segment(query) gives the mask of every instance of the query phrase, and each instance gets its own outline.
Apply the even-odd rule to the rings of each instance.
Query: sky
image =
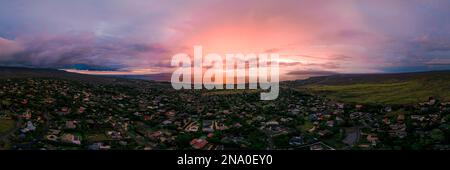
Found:
[[[422,71],[450,69],[450,0],[341,0],[337,1],[323,0],[248,0],[244,1],[232,0],[91,0],[0,0],[0,66],[12,66],[66,69],[70,71],[91,74],[170,74],[175,68],[170,65],[172,56],[181,52],[192,54],[194,45],[202,45],[205,53],[212,52],[221,54],[234,53],[280,53],[280,76],[282,80],[303,79],[308,77],[342,73],[381,73]]]

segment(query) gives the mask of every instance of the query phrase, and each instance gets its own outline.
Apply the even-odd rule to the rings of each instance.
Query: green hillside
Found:
[[[392,74],[369,74],[347,75],[336,75],[320,77],[316,77],[301,81],[297,81],[290,85],[297,89],[311,93],[323,95],[338,101],[357,103],[362,103],[397,104],[412,104],[425,101],[431,96],[435,97],[441,100],[450,101],[450,71],[440,71],[438,72],[426,72],[414,73]]]

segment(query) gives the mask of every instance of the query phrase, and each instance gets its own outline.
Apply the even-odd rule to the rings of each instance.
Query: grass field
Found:
[[[448,86],[443,86],[442,83],[434,82],[430,82],[408,81],[409,82],[389,83],[379,83],[361,84],[339,85],[311,85],[304,88],[312,93],[321,94],[338,101],[355,103],[376,104],[412,104],[426,101],[428,97],[433,96],[442,100],[449,101],[450,99],[450,90]]]
[[[306,122],[302,125],[297,126],[298,130],[300,130],[302,132],[306,132],[312,128],[314,127],[312,126],[314,126],[312,122],[308,121],[304,121]]]
[[[101,141],[105,141],[110,140],[110,138],[104,134],[100,133],[96,134],[90,134],[87,136],[87,140],[90,141],[96,141],[94,142]]]
[[[6,119],[0,119],[0,135],[1,135],[7,132],[13,128],[15,127],[15,122],[14,120]]]

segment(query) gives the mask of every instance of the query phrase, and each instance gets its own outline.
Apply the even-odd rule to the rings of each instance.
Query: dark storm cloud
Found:
[[[99,39],[91,34],[77,34],[69,35],[65,34],[65,35],[38,37],[28,39],[26,38],[14,40],[8,40],[7,43],[2,43],[17,48],[6,52],[0,53],[0,60],[3,65],[20,66],[48,67],[57,68],[63,68],[71,66],[75,64],[83,64],[97,66],[110,67],[111,69],[119,67],[127,67],[126,63],[134,60],[140,56],[144,56],[148,54],[156,54],[168,52],[162,46],[155,45],[141,44],[130,42],[123,40],[117,40]]]

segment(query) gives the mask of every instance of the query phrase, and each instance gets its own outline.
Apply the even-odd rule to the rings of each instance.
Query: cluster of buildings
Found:
[[[91,84],[55,79],[21,79],[1,82],[1,93],[2,99],[0,116],[12,116],[19,126],[13,135],[8,136],[12,149],[88,149],[97,150],[120,149],[192,149],[211,150],[234,149],[296,149],[319,150],[352,149],[392,149],[393,141],[397,141],[403,147],[407,146],[421,138],[431,140],[431,142],[418,145],[416,147],[433,147],[441,149],[448,148],[449,117],[450,103],[440,103],[434,99],[412,106],[393,106],[365,105],[335,102],[322,97],[304,94],[295,90],[282,88],[278,99],[273,101],[260,101],[258,91],[231,92],[211,91],[174,91],[169,85],[144,82],[137,87],[118,85]]]

